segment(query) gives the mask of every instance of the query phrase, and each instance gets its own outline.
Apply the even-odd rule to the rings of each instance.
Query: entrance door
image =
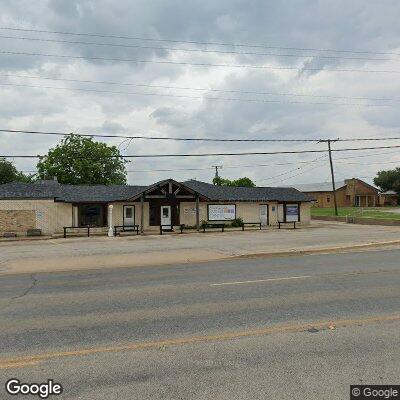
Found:
[[[161,225],[171,225],[171,206],[161,206]]]
[[[264,204],[261,204],[259,207],[260,221],[262,226],[264,226],[264,227],[268,225],[268,205]]]
[[[135,211],[134,206],[123,205],[123,225],[126,226],[130,226],[135,225]]]

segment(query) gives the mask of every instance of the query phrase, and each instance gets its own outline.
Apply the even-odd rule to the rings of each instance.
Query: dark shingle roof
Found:
[[[199,181],[191,180],[182,183],[185,185],[199,193],[207,197],[212,201],[295,201],[293,202],[302,201],[311,201],[312,199],[309,195],[304,194],[293,188],[267,187],[237,187],[219,186]]]
[[[56,197],[60,194],[61,186],[56,182],[51,181],[51,182],[44,184],[38,182],[34,184],[23,183],[17,182],[8,183],[0,185],[0,199],[13,199],[17,198],[24,199],[52,199]]]
[[[112,185],[108,186],[104,185],[74,185],[60,184],[55,181],[44,181],[31,184],[20,183],[16,182],[0,185],[0,199],[54,199],[58,201],[71,202],[98,202],[121,201],[131,198],[145,190],[146,186]]]
[[[146,189],[146,186],[115,185],[105,186],[107,185],[62,185],[61,195],[56,199],[60,201],[71,202],[102,202],[121,201],[129,199],[139,194]]]
[[[77,202],[101,202],[126,201],[136,197],[148,188],[155,185],[145,186],[117,185],[72,185],[60,184],[55,181],[43,181],[32,184],[18,183],[16,182],[0,185],[0,199],[53,199],[60,201],[72,203]],[[189,188],[212,201],[311,201],[312,199],[307,195],[293,188],[265,187],[236,187],[216,186],[208,183],[191,180],[182,183]]]

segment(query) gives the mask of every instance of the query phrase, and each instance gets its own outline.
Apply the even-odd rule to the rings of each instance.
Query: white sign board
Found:
[[[195,215],[196,213],[196,208],[194,207],[185,207],[184,210],[184,215]]]
[[[217,204],[219,205],[209,205],[208,208],[208,220],[211,221],[217,221],[234,220],[236,217],[236,208],[235,204],[221,205]]]
[[[299,221],[299,208],[298,204],[287,204],[286,207],[286,221],[289,222],[295,222]]]

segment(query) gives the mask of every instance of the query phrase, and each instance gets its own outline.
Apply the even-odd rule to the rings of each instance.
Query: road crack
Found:
[[[37,284],[38,280],[33,272],[30,276],[31,282],[31,283],[27,289],[20,295],[12,297],[11,300],[13,300],[21,298],[25,296],[35,288]]]

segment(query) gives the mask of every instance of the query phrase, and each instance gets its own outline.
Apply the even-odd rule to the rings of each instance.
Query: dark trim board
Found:
[[[237,208],[235,203],[213,203],[211,204],[207,204],[207,221],[219,222],[232,221],[236,219],[237,213]],[[212,219],[212,221],[209,217],[209,207],[212,206],[217,206],[215,205],[222,206],[234,206],[235,209],[234,218],[227,220],[226,219],[222,220],[218,220]]]

